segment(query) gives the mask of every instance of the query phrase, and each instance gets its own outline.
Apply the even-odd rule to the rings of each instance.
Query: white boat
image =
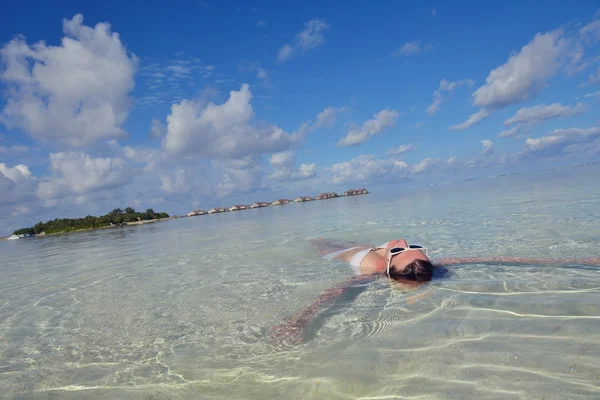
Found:
[[[20,239],[20,237],[16,235],[12,234],[14,235],[11,235],[11,236],[6,239],[8,240],[13,240]]]

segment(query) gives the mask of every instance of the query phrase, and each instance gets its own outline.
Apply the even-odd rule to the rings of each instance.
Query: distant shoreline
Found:
[[[149,220],[145,220],[132,222],[127,222],[123,225],[104,226],[100,227],[92,228],[80,229],[68,231],[56,232],[45,234],[35,234],[37,235],[22,238],[22,239],[33,238],[42,238],[52,236],[74,234],[72,233],[77,233],[94,231],[107,229],[118,228],[129,226],[134,226],[163,221],[180,218],[176,216],[172,216],[174,217],[161,218]],[[9,235],[4,237],[0,237],[0,241],[9,241]]]

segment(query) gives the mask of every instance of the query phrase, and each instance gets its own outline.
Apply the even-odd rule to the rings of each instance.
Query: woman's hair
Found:
[[[400,271],[399,271],[392,265],[389,272],[391,278],[401,278],[413,280],[421,282],[431,281],[435,267],[429,260],[416,259],[408,264]]]

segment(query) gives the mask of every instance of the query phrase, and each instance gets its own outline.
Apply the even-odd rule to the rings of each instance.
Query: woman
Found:
[[[422,282],[431,280],[435,267],[429,259],[427,249],[419,245],[409,245],[405,239],[393,240],[376,247],[361,245],[339,250],[339,245],[323,240],[312,241],[326,259],[337,259],[347,261],[357,274],[379,274],[384,273],[391,277],[404,278]]]
[[[355,276],[340,284],[327,290],[322,294],[310,305],[287,319],[283,323],[273,327],[275,339],[281,343],[296,344],[301,343],[304,339],[304,330],[315,316],[351,287],[369,282],[381,276],[388,277],[398,284],[407,289],[415,289],[431,280],[436,270],[444,270],[443,266],[474,263],[509,264],[542,264],[565,265],[569,264],[600,265],[600,258],[572,259],[547,259],[504,256],[455,258],[441,259],[434,264],[429,260],[427,248],[419,245],[409,245],[405,239],[393,240],[376,247],[365,245],[354,245],[344,244],[323,239],[317,239],[312,241],[322,255],[327,259],[336,259],[348,262],[355,272]]]

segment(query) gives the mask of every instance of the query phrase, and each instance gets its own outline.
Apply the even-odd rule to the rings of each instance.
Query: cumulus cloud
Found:
[[[229,98],[225,103],[218,105],[211,102],[188,100],[172,105],[171,112],[167,117],[167,133],[162,142],[164,149],[171,155],[180,156],[193,154],[199,156],[209,158],[237,158],[252,154],[260,154],[278,152],[288,149],[302,137],[305,132],[300,131],[295,134],[288,134],[279,127],[262,122],[253,121],[254,112],[250,102],[252,95],[248,84],[243,84],[239,91],[231,91]]]
[[[483,109],[473,114],[465,121],[459,124],[453,125],[448,128],[451,130],[463,130],[467,129],[471,127],[483,119],[491,115],[491,112]]]
[[[466,85],[470,87],[475,83],[470,79],[455,81],[449,81],[445,79],[442,79],[437,90],[433,93],[433,100],[431,104],[427,109],[427,113],[430,115],[434,115],[438,111],[441,104],[443,100],[443,93],[451,94],[458,86]]]
[[[107,157],[103,158],[95,158],[85,153],[77,152],[61,153],[50,153],[50,168],[52,173],[51,177],[39,182],[37,193],[38,197],[43,200],[60,198],[72,195],[83,195],[105,189],[114,188],[129,182],[130,174],[126,163],[123,159]]]
[[[134,76],[138,62],[134,55],[128,54],[117,33],[112,33],[108,23],[99,23],[94,27],[84,26],[82,14],[77,14],[70,20],[63,20],[64,36],[59,46],[49,46],[42,42],[29,46],[23,37],[17,37],[4,46],[0,52],[5,68],[1,71],[0,80],[10,87],[8,100],[0,116],[0,121],[10,129],[18,127],[37,139],[63,143],[73,146],[83,146],[99,140],[123,136],[126,132],[122,129],[132,102],[129,94],[134,86]]]
[[[540,157],[546,157],[559,155],[563,153],[568,152],[569,148],[576,144],[583,144],[588,142],[595,141],[600,137],[600,127],[592,127],[588,128],[579,128],[557,129],[553,131],[548,135],[537,138],[527,138],[525,144],[525,150],[517,156],[521,158]]]
[[[390,148],[387,153],[393,155],[391,154],[397,155],[405,153],[410,151],[414,149],[414,145],[412,144],[405,144],[395,148]]]
[[[294,42],[283,45],[279,50],[277,57],[277,62],[285,62],[297,55],[306,53],[310,50],[320,46],[324,44],[324,31],[330,27],[324,19],[314,18],[305,23],[304,30],[297,33]]]
[[[21,164],[17,165],[13,167],[8,167],[5,163],[0,163],[0,174],[14,182],[17,183],[30,179],[32,176],[28,166]]]
[[[493,150],[493,142],[487,139],[485,139],[480,142],[483,147],[483,154],[485,155],[490,154]]]
[[[286,152],[275,153],[271,155],[270,161],[271,165],[278,167],[290,166],[296,163],[296,157],[294,152],[288,151],[284,151]]]
[[[411,169],[411,170],[413,174],[419,174],[423,173],[430,172],[438,168],[441,164],[440,160],[429,157],[427,157],[417,164],[413,165]]]
[[[35,177],[32,176],[28,166],[21,164],[10,167],[4,163],[0,163],[0,205],[15,204],[21,199],[25,198],[32,191],[36,181]]]
[[[249,156],[239,160],[221,160],[213,162],[213,166],[217,167],[219,170],[212,195],[219,197],[228,196],[232,194],[243,193],[250,193],[265,190],[266,186],[263,178],[265,173],[258,157],[254,156]]]
[[[587,110],[587,106],[583,103],[579,103],[574,107],[565,106],[559,103],[554,103],[550,104],[542,104],[535,106],[522,108],[517,111],[515,115],[503,121],[505,125],[518,124],[528,124],[540,122],[554,118],[561,117],[574,116],[582,113]]]
[[[517,53],[510,56],[507,62],[491,71],[486,79],[486,83],[473,93],[473,101],[476,106],[492,109],[499,108],[526,100],[538,94],[544,87],[547,79],[557,74],[562,65],[568,49],[568,42],[565,38],[562,30],[555,30],[547,33],[539,33]]]
[[[367,140],[372,136],[379,133],[390,126],[394,126],[399,115],[397,111],[390,109],[385,109],[374,115],[374,119],[366,120],[360,128],[357,127],[350,130],[346,136],[338,141],[337,146],[343,147],[357,145]]]
[[[163,192],[170,194],[181,194],[186,193],[190,191],[192,187],[191,183],[189,181],[189,172],[185,169],[181,168],[177,168],[169,174],[164,174],[159,177],[161,183],[160,188]]]
[[[337,115],[346,109],[343,107],[327,107],[317,115],[317,120],[313,126],[314,130],[315,129],[325,126],[329,126],[333,125],[336,119]]]
[[[160,121],[155,118],[153,118],[151,122],[150,135],[151,138],[156,139],[162,139],[166,134],[166,127]]]
[[[317,174],[317,170],[315,162],[310,164],[302,163],[297,169],[293,168],[283,167],[278,169],[270,175],[270,179],[278,181],[297,181],[309,179],[315,177]]]
[[[296,154],[290,151],[272,154],[270,162],[275,171],[268,178],[279,181],[295,181],[309,179],[315,177],[317,172],[316,165],[315,163],[310,164],[302,163],[299,168],[295,168],[296,162]]]
[[[351,161],[335,164],[327,168],[327,172],[331,174],[332,181],[336,184],[340,184],[348,182],[357,182],[379,180],[389,177],[393,179],[400,179],[410,173],[410,167],[405,162],[388,159],[378,159],[369,155],[362,155],[351,160]]]
[[[521,126],[517,126],[510,128],[501,132],[497,135],[498,138],[509,137],[517,135],[520,131],[521,130]]]

